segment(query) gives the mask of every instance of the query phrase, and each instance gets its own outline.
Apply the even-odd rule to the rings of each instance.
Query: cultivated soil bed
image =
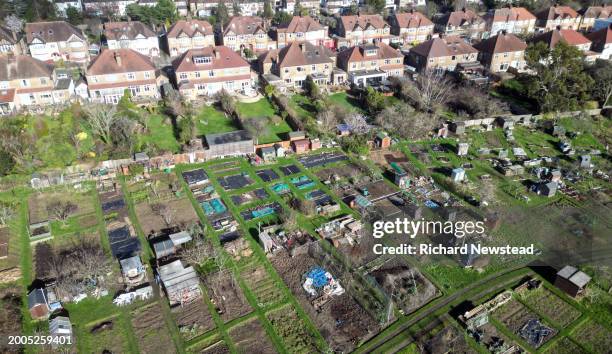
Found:
[[[313,266],[318,265],[316,260],[307,253],[291,257],[285,252],[280,252],[271,259],[273,265],[311,319],[312,319],[322,335],[333,350],[347,352],[352,351],[360,341],[373,335],[379,331],[379,326],[373,317],[359,305],[351,295],[347,292],[339,296],[335,296],[317,312],[311,303],[310,299],[302,286],[304,280],[303,275],[309,271]],[[340,284],[346,288],[346,284]]]
[[[257,319],[258,318],[253,318],[237,325],[229,330],[229,334],[236,348],[239,353],[248,353],[271,354],[276,352],[272,343],[267,336],[265,330]]]
[[[198,217],[190,201],[186,198],[158,202],[166,205],[171,220],[172,226],[186,226],[198,222]],[[168,226],[164,221],[160,214],[154,211],[151,204],[144,202],[136,204],[135,208],[138,219],[145,234],[156,234],[163,230],[168,228]]]
[[[5,287],[0,290],[0,352],[5,353],[15,351],[19,348],[17,346],[8,344],[8,336],[13,335],[21,335],[21,329],[22,316],[21,312],[22,300],[20,288],[15,287]]]
[[[176,349],[170,336],[169,331],[165,324],[163,313],[160,304],[156,302],[141,308],[137,309],[132,312],[132,326],[137,339],[139,348],[141,353],[176,353]]]
[[[209,289],[208,293],[220,316],[224,322],[227,322],[247,314],[251,312],[251,308],[232,272],[225,270],[207,275],[204,280],[205,286]]]
[[[539,347],[556,335],[557,331],[548,325],[534,313],[516,300],[512,299],[495,311],[493,315],[498,319],[509,329],[514,333],[529,343],[529,340],[521,336],[520,331],[529,321],[538,320],[544,325],[551,329],[550,334],[544,337],[540,345],[536,345],[535,343],[530,343],[533,347]]]
[[[376,281],[393,300],[398,308],[404,311],[405,314],[410,313],[424,305],[436,296],[437,290],[435,286],[416,269],[409,266],[396,257],[386,262],[380,267],[370,273],[370,274]]]
[[[172,308],[172,311],[175,321],[184,340],[187,341],[213,329],[215,326],[213,319],[205,303],[200,299],[185,305]]]

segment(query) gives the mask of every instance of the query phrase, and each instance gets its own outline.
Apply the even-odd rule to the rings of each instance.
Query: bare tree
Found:
[[[292,198],[289,203],[295,209],[296,209],[303,214],[307,216],[313,215],[315,212],[316,207],[313,201],[311,200],[304,199],[304,200],[297,198]]]
[[[48,213],[54,217],[59,220],[64,221],[72,214],[78,210],[78,206],[70,201],[54,200],[47,204],[47,209]]]
[[[7,29],[12,32],[13,36],[15,36],[22,30],[24,23],[24,21],[16,15],[12,14],[4,18],[4,24]]]
[[[7,204],[3,203],[0,207],[0,225],[6,225],[14,216],[15,215],[14,206]]]
[[[325,110],[323,111],[318,113],[317,116],[317,121],[321,123],[320,124],[324,131],[327,132],[333,131],[337,125],[339,121],[335,112],[336,111],[330,110]]]
[[[449,98],[453,90],[454,86],[450,80],[443,75],[445,74],[432,70],[428,70],[419,74],[415,82],[406,82],[402,88],[402,95],[407,98],[420,105],[421,108],[425,110],[432,110],[437,105],[444,104]]]
[[[218,94],[217,92],[216,98],[224,112],[225,112],[230,115],[235,113],[236,109],[236,105],[235,98],[230,95],[227,91],[223,90],[221,90]]]
[[[25,170],[27,170],[33,167],[33,163],[35,140],[32,135],[25,132],[20,132],[13,129],[3,128],[0,131],[0,146],[6,153],[10,155],[17,165],[21,167]]]
[[[112,265],[108,258],[100,246],[96,242],[83,238],[81,238],[71,244],[61,249],[55,249],[48,261],[48,273],[51,278],[55,279],[55,285],[60,297],[72,297],[87,290],[87,287],[94,283],[98,286],[109,285],[110,277],[105,276],[112,271]]]
[[[210,257],[214,256],[214,250],[212,244],[203,240],[193,240],[191,244],[183,248],[180,253],[181,254],[181,258],[190,264],[195,265],[200,265],[205,260]]]
[[[346,117],[344,121],[347,125],[349,125],[352,132],[356,134],[365,134],[368,130],[368,125],[366,120],[364,116],[359,113],[353,112]]]
[[[112,140],[111,132],[114,124],[119,119],[119,115],[117,113],[117,107],[113,105],[96,104],[87,106],[84,108],[86,120],[89,124],[93,132],[101,138],[104,143],[109,144]]]
[[[421,139],[431,132],[437,123],[437,118],[422,112],[418,112],[411,106],[403,102],[394,105],[386,107],[383,111],[378,114],[376,118],[376,123],[384,129],[388,131],[393,132],[403,138],[414,139]]]
[[[172,226],[175,218],[175,211],[166,204],[164,203],[156,203],[151,205],[151,209],[162,218],[164,222],[168,227]]]

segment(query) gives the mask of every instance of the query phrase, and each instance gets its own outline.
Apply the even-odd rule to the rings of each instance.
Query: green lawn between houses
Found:
[[[196,116],[195,119],[196,130],[199,137],[207,134],[231,132],[232,131],[238,130],[234,122],[223,113],[213,106],[204,106]]]

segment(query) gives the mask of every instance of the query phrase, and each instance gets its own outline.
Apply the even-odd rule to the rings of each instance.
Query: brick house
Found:
[[[410,49],[408,56],[408,63],[420,71],[427,70],[442,70],[453,71],[458,64],[468,63],[477,61],[478,51],[463,39],[458,36],[444,36],[440,38],[433,38]]]
[[[200,96],[211,96],[222,90],[233,93],[252,89],[253,81],[253,76],[251,72],[249,63],[238,54],[227,47],[223,46],[216,46],[189,50],[174,60],[173,66],[176,77],[176,83],[180,93],[186,98],[191,100],[196,99]]]
[[[361,87],[366,86],[375,85],[379,83],[390,76],[402,77],[404,72],[403,57],[401,52],[384,43],[379,43],[375,44],[366,44],[359,46],[346,49],[338,54],[337,59],[337,64],[339,68],[347,72],[349,82]]]
[[[100,55],[93,60],[86,72],[86,78],[91,101],[113,104],[117,104],[127,89],[134,101],[145,100],[157,100],[161,97],[159,87],[168,80],[157,71],[153,63],[145,56],[130,49],[102,50]]]
[[[483,65],[493,72],[505,72],[511,67],[521,71],[525,69],[525,51],[527,44],[513,34],[502,31],[496,35],[480,42],[474,46],[479,52],[479,60]]]
[[[179,20],[170,27],[166,35],[167,45],[167,49],[171,57],[175,57],[180,55],[190,49],[198,49],[216,45],[215,44],[215,39],[212,25],[206,21],[202,20],[190,19],[192,20]]]
[[[391,34],[392,34],[401,38],[403,44],[417,44],[429,39],[432,35],[434,30],[434,23],[421,13],[416,11],[411,10],[410,12],[404,13],[395,13],[389,17],[389,23],[391,26]]]
[[[87,39],[81,30],[74,26],[64,21],[53,21],[47,22],[26,23],[24,30],[26,37],[26,44],[30,54],[33,58],[44,61],[57,61],[61,60],[78,63],[86,63],[89,59]]]

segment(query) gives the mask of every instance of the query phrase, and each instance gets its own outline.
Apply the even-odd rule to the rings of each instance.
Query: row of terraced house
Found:
[[[612,48],[612,30],[606,20],[611,21],[612,7],[591,7],[581,14],[565,6],[554,6],[534,16],[521,7],[507,7],[491,11],[481,17],[470,10],[456,11],[431,20],[417,11],[391,14],[386,21],[381,15],[338,16],[334,33],[310,16],[294,16],[290,22],[276,27],[256,16],[233,16],[227,25],[217,31],[206,21],[193,19],[179,20],[168,28],[154,29],[138,21],[110,22],[103,25],[103,49],[97,52],[96,43],[90,44],[82,30],[63,21],[28,23],[21,34],[0,29],[0,59],[4,64],[0,73],[0,112],[6,115],[24,108],[32,109],[65,104],[73,100],[117,103],[127,90],[134,100],[157,101],[162,95],[162,88],[175,88],[187,99],[211,96],[222,90],[247,94],[264,85],[271,84],[282,90],[300,89],[308,76],[320,85],[376,85],[391,76],[402,76],[407,66],[422,70],[454,70],[474,64],[482,65],[491,72],[504,72],[511,68],[520,71],[525,69],[524,53],[527,46],[523,34],[530,34],[531,42],[543,42],[551,48],[562,41],[579,48],[588,60],[609,59]],[[171,68],[162,70],[156,59],[164,53],[171,57]],[[74,78],[72,70],[64,69],[65,65],[80,65],[82,75]]]

